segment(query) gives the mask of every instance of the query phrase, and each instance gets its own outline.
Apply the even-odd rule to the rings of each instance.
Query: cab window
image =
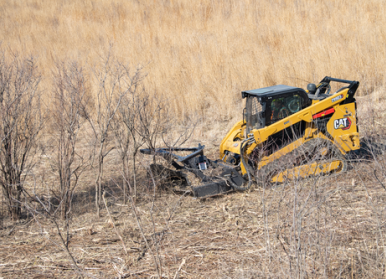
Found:
[[[270,120],[271,124],[272,124],[297,112],[301,110],[303,106],[303,98],[296,94],[292,95],[283,97],[283,96],[273,98],[270,105],[271,105],[271,113]]]
[[[263,116],[263,113],[265,109],[265,103],[261,103],[259,102],[257,97],[253,96],[249,96],[247,99],[246,106],[247,126],[247,130],[248,134],[252,129],[259,129],[264,127],[265,125],[265,120]]]

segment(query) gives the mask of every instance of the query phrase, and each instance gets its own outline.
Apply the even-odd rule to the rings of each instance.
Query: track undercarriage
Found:
[[[334,145],[328,140],[318,138],[307,141],[297,148],[281,156],[277,159],[266,164],[258,169],[257,174],[257,179],[258,184],[267,183],[281,183],[288,179],[298,179],[313,176],[317,176],[329,174],[338,174],[347,170],[347,163],[346,159],[335,145]]]

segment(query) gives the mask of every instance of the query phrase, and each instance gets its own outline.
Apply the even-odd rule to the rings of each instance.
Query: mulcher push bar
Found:
[[[178,161],[176,162],[181,162],[183,163],[189,160],[194,157],[198,156],[198,155],[202,156],[203,155],[204,145],[199,144],[198,147],[190,148],[158,148],[154,150],[148,149],[141,149],[140,152],[147,155],[159,155],[165,158],[166,160],[175,159]],[[192,152],[192,153],[186,156],[180,156],[171,152],[177,152],[188,151]]]

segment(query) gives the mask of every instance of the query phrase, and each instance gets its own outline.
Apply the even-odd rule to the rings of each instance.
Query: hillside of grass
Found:
[[[148,90],[169,100],[175,112],[182,117],[187,114],[199,112],[212,118],[240,116],[240,91],[278,84],[287,84],[305,87],[308,82],[317,82],[327,75],[339,78],[361,81],[360,94],[365,94],[384,85],[385,42],[386,8],[382,0],[358,1],[348,1],[344,0],[316,2],[287,0],[279,1],[216,1],[209,0],[197,1],[125,1],[121,0],[107,1],[70,1],[60,0],[49,3],[39,0],[18,1],[13,0],[0,2],[0,40],[2,47],[14,52],[36,56],[41,70],[48,77],[54,68],[55,60],[77,60],[89,70],[98,63],[112,45],[114,54],[122,62],[129,63],[134,68],[141,64],[148,75],[145,82]],[[47,77],[46,90],[50,86]]]

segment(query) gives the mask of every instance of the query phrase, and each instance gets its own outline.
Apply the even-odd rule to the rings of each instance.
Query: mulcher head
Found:
[[[159,148],[154,150],[146,149],[141,149],[140,152],[144,154],[161,156],[171,163],[175,170],[166,169],[165,167],[159,168],[153,166],[152,171],[159,169],[164,169],[163,173],[167,173],[170,181],[173,177],[179,176],[184,183],[185,180],[187,184],[191,186],[194,196],[198,198],[204,198],[223,194],[235,190],[234,185],[241,187],[245,182],[244,178],[240,175],[237,168],[225,164],[221,161],[212,161],[205,156],[203,151],[205,146],[199,144],[197,148]],[[201,181],[200,185],[191,185],[187,177],[187,173],[191,172]],[[190,154],[186,156],[177,155],[176,152],[185,152],[190,150]]]

